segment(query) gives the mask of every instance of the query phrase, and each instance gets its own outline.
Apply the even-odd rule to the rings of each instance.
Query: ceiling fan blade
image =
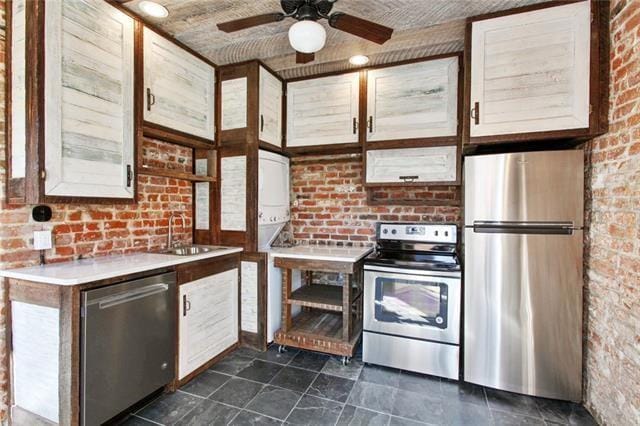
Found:
[[[390,28],[370,21],[340,12],[336,12],[330,16],[329,21],[330,26],[339,30],[344,31],[349,33],[379,44],[383,44],[390,39],[394,30]]]
[[[285,16],[281,13],[269,13],[271,14],[266,14],[245,18],[235,20],[217,24],[218,29],[225,32],[233,32],[241,30],[248,28],[279,21],[283,20]]]
[[[296,52],[296,63],[301,64],[305,64],[311,62],[315,59],[315,54],[313,53],[305,53],[297,51]]]

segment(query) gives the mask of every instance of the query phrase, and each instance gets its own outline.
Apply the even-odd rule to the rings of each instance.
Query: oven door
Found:
[[[460,318],[460,292],[461,282],[460,277],[453,274],[372,266],[365,265],[364,305],[364,330],[368,331],[412,338],[459,344]]]

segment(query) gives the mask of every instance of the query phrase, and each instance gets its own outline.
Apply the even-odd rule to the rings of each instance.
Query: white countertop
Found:
[[[191,256],[183,256],[155,253],[140,253],[124,255],[118,255],[84,259],[70,262],[56,263],[16,269],[0,270],[0,277],[5,277],[43,283],[65,286],[72,286],[151,270],[158,269],[234,253],[241,252],[243,248],[235,247],[223,247],[222,249]]]
[[[330,261],[347,262],[356,262],[366,256],[373,251],[373,247],[348,247],[326,246],[304,245],[283,248],[275,247],[269,249],[268,252],[272,257],[291,258],[301,259]]]

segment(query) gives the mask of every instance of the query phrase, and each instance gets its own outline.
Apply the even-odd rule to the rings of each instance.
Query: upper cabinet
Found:
[[[282,144],[282,113],[283,107],[282,103],[283,97],[283,85],[281,81],[262,66],[259,66],[259,140],[281,148]]]
[[[454,141],[458,131],[458,105],[459,55],[444,58],[369,70],[367,74],[367,121],[366,142],[398,140],[453,137]]]
[[[188,52],[168,39],[145,27],[143,32],[144,48],[144,121],[190,135],[214,141],[215,125],[215,70],[213,66]]]
[[[287,122],[286,143],[287,149],[294,152],[316,149],[321,146],[351,145],[356,147],[359,142],[359,109],[360,75],[359,71],[347,74],[303,80],[287,83]]]
[[[220,119],[220,145],[248,145],[252,144],[266,149],[278,151],[282,150],[283,81],[258,60],[225,66],[219,68],[220,88],[220,105],[221,110]]]
[[[564,5],[550,7],[474,21],[470,24],[470,101],[467,113],[471,143],[545,139],[564,137],[590,136],[606,131],[606,107],[601,100],[601,68],[598,61],[608,58],[597,34],[601,18],[595,5],[588,0]]]
[[[134,20],[106,2],[99,0],[80,0],[72,2],[55,0],[44,3],[44,38],[43,42],[44,86],[41,93],[44,104],[44,139],[39,141],[44,150],[40,178],[44,178],[44,186],[41,191],[45,201],[60,201],[60,197],[83,197],[113,199],[131,199],[134,195],[133,169],[134,135]]]
[[[221,83],[221,130],[226,131],[238,129],[243,129],[247,127],[247,77],[240,77],[226,80]]]

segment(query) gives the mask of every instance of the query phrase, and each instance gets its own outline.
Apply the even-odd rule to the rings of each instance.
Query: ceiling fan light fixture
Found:
[[[291,46],[298,52],[307,53],[314,53],[320,50],[324,47],[326,40],[326,32],[323,26],[315,21],[308,20],[304,20],[296,23],[291,26],[288,33]]]
[[[355,55],[349,58],[349,63],[353,65],[359,66],[367,64],[369,62],[369,58],[367,56],[363,55]]]
[[[141,11],[145,14],[152,17],[157,18],[166,18],[169,13],[167,9],[163,6],[157,3],[152,1],[145,0],[140,2],[138,6]]]

